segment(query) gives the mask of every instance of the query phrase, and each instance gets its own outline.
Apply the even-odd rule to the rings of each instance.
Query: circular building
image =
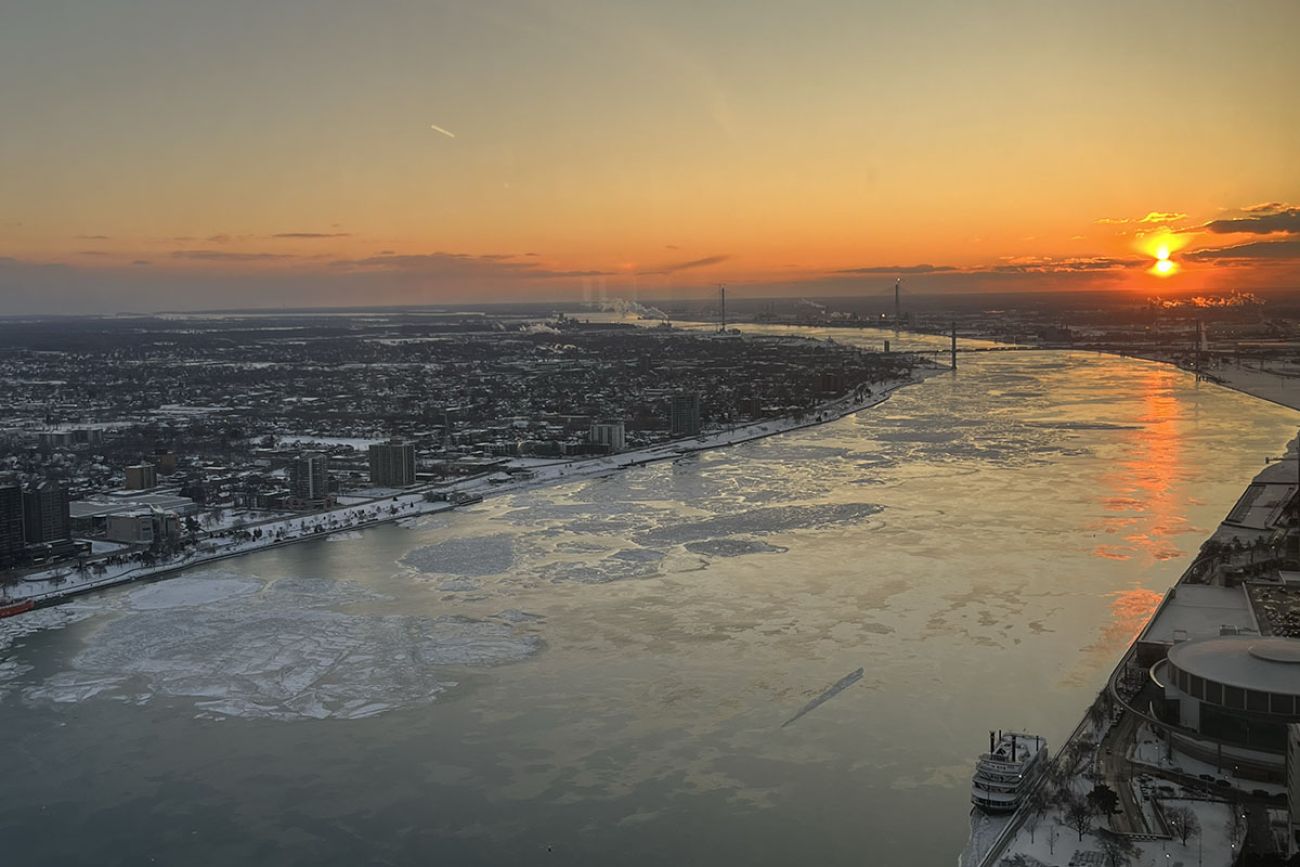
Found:
[[[1159,680],[1164,683],[1166,700],[1163,715],[1166,720],[1217,741],[1264,752],[1281,753],[1286,749],[1286,724],[1300,721],[1300,639],[1235,635],[1229,635],[1182,642],[1171,647]]]

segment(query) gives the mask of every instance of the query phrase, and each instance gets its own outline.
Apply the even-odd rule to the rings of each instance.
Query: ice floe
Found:
[[[473,578],[463,577],[449,579],[441,582],[437,586],[438,590],[446,592],[469,592],[478,590],[480,587],[480,582]]]
[[[141,703],[161,698],[190,699],[201,714],[277,719],[352,719],[428,702],[455,683],[447,667],[502,663],[522,659],[539,650],[542,639],[507,622],[449,616],[357,615],[325,607],[357,598],[356,589],[345,585],[333,594],[330,582],[316,581],[311,597],[300,593],[302,578],[272,582],[262,593],[250,593],[246,584],[260,584],[254,578],[180,578],[132,592],[121,612],[90,636],[67,670],[22,690],[26,701],[64,704],[99,697]],[[173,583],[179,589],[164,595]]]
[[[547,563],[537,570],[538,576],[553,583],[603,584],[621,580],[651,577],[661,572],[662,552],[650,552],[659,556],[640,556],[634,553],[641,549],[629,549],[597,560],[579,563],[564,561]]]
[[[216,573],[198,573],[194,575],[176,577],[148,584],[131,591],[126,597],[125,604],[130,608],[143,611],[212,604],[255,593],[264,587],[263,582],[251,578],[237,577]]]
[[[882,511],[882,506],[869,503],[848,503],[787,506],[774,506],[752,509],[742,513],[670,524],[637,534],[633,539],[642,544],[681,544],[737,534],[756,534],[775,533],[803,529],[814,529],[844,524],[855,523]]]
[[[402,563],[421,572],[429,574],[444,574],[477,577],[502,573],[514,565],[516,558],[513,535],[504,533],[494,535],[452,538],[445,541],[413,549],[402,558]]]
[[[733,538],[719,538],[687,543],[684,547],[693,553],[721,557],[732,557],[760,553],[785,553],[789,548],[771,545],[765,542],[756,540]]]

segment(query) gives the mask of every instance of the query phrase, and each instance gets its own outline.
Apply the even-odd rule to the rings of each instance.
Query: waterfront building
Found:
[[[369,445],[370,484],[381,487],[406,487],[416,483],[416,461],[414,444],[395,439],[385,443],[377,443]]]
[[[328,486],[328,459],[325,454],[318,452],[304,452],[288,467],[288,478],[293,509],[317,509],[327,507],[331,499]]]
[[[694,392],[681,392],[673,394],[671,399],[670,414],[670,428],[673,436],[692,436],[698,434],[701,426],[699,394]]]
[[[23,493],[24,536],[27,544],[46,543],[67,539],[71,536],[69,500],[66,489],[60,484],[49,479],[30,485]]]
[[[1152,667],[1152,678],[1164,691],[1164,701],[1155,706],[1161,720],[1175,727],[1175,743],[1193,755],[1198,751],[1190,742],[1203,739],[1211,743],[1216,757],[1228,746],[1230,755],[1222,761],[1238,765],[1241,757],[1280,769],[1282,756],[1287,752],[1287,726],[1300,721],[1300,639],[1272,636],[1230,634],[1179,642],[1170,649],[1166,659]],[[1244,756],[1243,751],[1249,751],[1256,756]]]
[[[109,515],[106,519],[106,539],[110,541],[138,545],[152,545],[155,539],[154,526],[151,513],[145,509],[121,514]]]
[[[176,542],[181,536],[181,518],[174,512],[153,508],[111,515],[106,518],[106,538],[110,541],[154,547],[170,542]]]
[[[623,421],[595,423],[590,426],[589,438],[592,445],[604,446],[611,452],[622,451],[626,445],[625,425]]]
[[[16,565],[22,558],[25,541],[23,514],[23,499],[21,486],[16,476],[11,474],[6,476],[0,476],[0,569],[9,568]]]
[[[142,463],[138,465],[126,467],[126,488],[130,490],[148,490],[157,486],[157,473],[155,465],[147,463]]]

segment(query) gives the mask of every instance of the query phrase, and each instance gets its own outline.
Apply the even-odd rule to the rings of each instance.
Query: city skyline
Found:
[[[848,295],[902,276],[926,292],[1129,289],[1148,293],[1283,289],[1300,284],[1300,107],[1285,96],[1300,70],[1287,38],[1300,26],[1300,8],[1287,3],[1157,5],[913,4],[904,9],[831,0],[804,7],[668,3],[651,6],[576,1],[559,3],[428,4],[359,9],[337,2],[178,8],[159,2],[30,4],[8,13],[0,42],[1,111],[18,120],[0,142],[0,159],[21,169],[0,175],[0,313],[563,300],[598,294],[651,297],[697,294],[722,281],[756,295]],[[1162,245],[1174,264],[1153,272]]]

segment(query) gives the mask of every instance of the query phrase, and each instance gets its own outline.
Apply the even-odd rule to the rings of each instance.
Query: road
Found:
[[[1132,714],[1124,711],[1119,722],[1108,730],[1098,748],[1100,770],[1104,781],[1119,797],[1120,811],[1111,817],[1112,830],[1123,833],[1151,833],[1145,814],[1134,792],[1130,781],[1132,769],[1126,756],[1128,748],[1135,740],[1138,720]]]

